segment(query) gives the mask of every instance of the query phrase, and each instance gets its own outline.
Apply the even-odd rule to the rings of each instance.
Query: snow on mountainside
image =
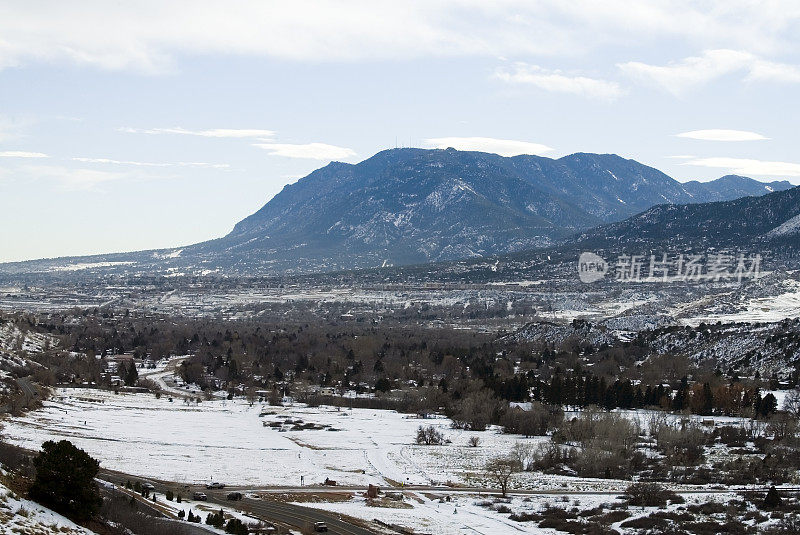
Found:
[[[652,167],[612,154],[577,153],[557,159],[528,155],[505,157],[489,153],[408,148],[383,151],[357,164],[333,162],[286,187],[255,213],[236,224],[232,231],[222,238],[174,249],[36,261],[0,265],[0,275],[48,271],[66,277],[90,277],[100,273],[237,274],[254,275],[345,270],[442,261],[517,252],[562,244],[578,232],[631,217],[657,205],[673,206],[734,199],[746,195],[758,195],[791,187],[787,182],[762,183],[743,177],[730,176],[706,183],[681,183]]]
[[[605,222],[617,221],[660,203],[693,203],[758,194],[791,186],[781,181],[768,185],[743,177],[728,177],[704,184],[681,184],[660,171],[620,156],[578,153],[555,160],[536,156],[503,157],[493,154],[448,150],[397,149],[384,151],[356,165],[333,163],[286,188],[257,212],[240,222],[227,237],[184,249],[184,254],[232,255],[233,262],[244,266],[268,259],[275,262],[313,259],[340,268],[380,265],[385,260],[397,264],[444,260],[511,252],[555,244],[576,231]]]
[[[622,246],[641,248],[671,246],[714,247],[766,247],[777,250],[774,243],[782,239],[781,245],[797,248],[796,240],[785,240],[795,235],[800,215],[800,186],[791,189],[756,197],[745,197],[731,201],[681,205],[668,204],[657,206],[624,221],[602,226],[586,232],[576,238],[575,243],[583,246],[596,248]]]
[[[559,324],[547,322],[534,322],[507,336],[507,340],[519,343],[530,342],[539,343],[558,347],[570,340],[580,340],[598,347],[604,345],[612,345],[620,340],[617,335],[602,324],[595,324],[583,321],[575,321],[569,324]]]
[[[800,232],[800,214],[783,223],[766,234],[768,238],[774,238],[794,235]]]
[[[0,318],[0,400],[16,389],[15,378],[27,375],[42,366],[28,357],[32,354],[39,352],[47,348],[56,346],[58,342],[56,338],[49,335],[35,332],[31,330],[23,330],[11,320],[4,318]]]
[[[683,184],[684,188],[693,195],[704,200],[703,202],[723,201],[748,196],[759,196],[778,191],[790,189],[794,186],[787,181],[776,181],[768,183],[757,181],[750,178],[736,175],[728,175],[709,182],[690,181]]]
[[[77,525],[68,519],[34,502],[19,497],[0,482],[0,535],[18,535],[22,534],[41,535],[92,535],[94,532]]]
[[[790,372],[800,359],[800,320],[788,319],[780,322],[763,324],[740,324],[702,325],[696,328],[685,327],[681,328],[671,327],[640,334],[639,342],[648,347],[656,354],[685,355],[695,362],[710,361],[715,363],[718,368],[729,370],[755,370],[768,377],[774,372]]]
[[[644,349],[649,356],[668,354],[676,356],[684,356],[696,363],[709,362],[724,370],[759,371],[762,376],[770,377],[773,372],[787,373],[800,363],[800,320],[787,319],[779,322],[765,323],[752,323],[702,324],[695,326],[680,326],[672,325],[634,333],[612,329],[616,322],[612,320],[594,323],[580,320],[564,325],[542,322],[532,323],[507,336],[507,340],[518,343],[523,342],[544,344],[557,350],[564,344],[588,344],[596,348],[619,346],[629,344]]]

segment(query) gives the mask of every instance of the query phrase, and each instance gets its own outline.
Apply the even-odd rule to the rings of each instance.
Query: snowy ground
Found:
[[[62,516],[34,502],[18,497],[4,485],[0,484],[0,535],[15,535],[24,534],[47,535],[89,535],[95,533],[87,529],[79,526]]]
[[[19,418],[5,420],[3,434],[9,442],[36,449],[46,440],[68,439],[102,461],[101,466],[137,475],[187,483],[202,483],[212,479],[247,486],[295,486],[319,483],[330,477],[341,485],[448,484],[479,486],[491,485],[481,470],[488,457],[508,452],[521,439],[533,444],[546,438],[524,439],[490,430],[478,433],[451,429],[449,419],[421,419],[386,410],[280,407],[223,400],[205,401],[198,404],[175,398],[173,402],[147,394],[121,394],[89,389],[58,389],[42,408]],[[532,489],[615,490],[624,488],[625,482],[584,480],[524,472],[515,479],[514,487]],[[418,425],[435,425],[452,443],[444,446],[419,446],[412,443]],[[313,430],[294,430],[287,420],[320,426]],[[469,447],[467,441],[473,434],[481,438],[479,447]],[[281,424],[280,428],[268,426],[275,421]]]
[[[602,506],[607,511],[610,506],[623,507],[624,502],[618,496],[603,494],[588,494],[577,496],[530,495],[525,497],[517,496],[505,500],[495,497],[468,495],[450,495],[450,501],[444,501],[445,494],[409,492],[401,504],[390,507],[377,507],[371,504],[362,496],[358,496],[347,502],[331,503],[301,503],[304,505],[368,520],[375,520],[412,529],[420,533],[434,533],[438,535],[460,535],[464,534],[503,535],[517,533],[555,534],[563,532],[538,527],[536,522],[520,522],[512,520],[509,513],[497,511],[500,506],[516,513],[540,513],[549,507],[584,511]],[[662,509],[654,507],[637,507],[628,509],[629,517],[614,523],[613,527],[622,533],[636,533],[632,529],[619,526],[626,520],[646,516],[656,511],[674,511],[683,506],[670,505]],[[732,493],[712,495],[685,495],[686,505],[715,501],[724,504],[736,496]],[[723,522],[721,518],[712,520]]]
[[[330,477],[341,486],[375,484],[385,489],[402,483],[417,484],[447,484],[494,487],[481,470],[487,458],[508,452],[516,442],[540,443],[545,437],[527,439],[490,430],[478,433],[453,430],[447,418],[422,419],[388,411],[297,406],[277,407],[240,401],[215,400],[198,403],[147,394],[122,394],[90,389],[58,389],[42,409],[4,422],[3,438],[13,443],[36,449],[43,441],[66,438],[101,460],[101,466],[140,476],[189,483],[203,483],[213,480],[256,488],[262,486],[295,486],[317,484]],[[368,503],[360,492],[347,502],[303,504],[357,517],[410,527],[422,533],[461,534],[544,533],[534,522],[516,522],[497,510],[496,497],[481,497],[467,492],[444,488],[431,491],[405,489],[406,499],[399,503],[381,499],[380,508]],[[506,506],[515,513],[540,511],[548,505],[587,509],[606,503],[618,503],[617,496],[629,482],[572,478],[528,472],[514,476],[512,487],[543,493],[515,496]],[[435,425],[451,443],[441,446],[420,446],[412,443],[418,425]],[[622,411],[625,416],[637,420],[645,430],[650,420],[643,411]],[[703,494],[686,496],[688,501],[720,498]],[[563,491],[581,491],[586,494],[563,496],[551,494]],[[182,503],[181,508],[204,509],[204,504]],[[479,447],[467,446],[470,436],[480,437]],[[717,418],[718,423],[737,423],[737,419]],[[297,430],[297,426],[312,425],[315,429]]]

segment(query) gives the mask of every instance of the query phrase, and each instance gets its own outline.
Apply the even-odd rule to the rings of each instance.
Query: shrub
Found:
[[[237,535],[248,535],[248,528],[242,521],[237,518],[233,518],[228,521],[225,527],[225,532],[230,534]]]
[[[782,503],[782,499],[775,486],[771,486],[771,487],[766,495],[762,505],[763,505],[762,509],[773,509],[779,507]]]
[[[209,513],[206,518],[206,522],[205,523],[214,527],[221,528],[224,526],[224,516],[221,508],[217,513]]]
[[[647,482],[642,482],[629,485],[625,491],[624,495],[630,505],[639,506],[661,506],[665,505],[669,502],[676,503],[682,503],[683,499],[672,491],[657,483]]]
[[[530,410],[525,411],[517,409],[512,409],[506,412],[501,420],[501,424],[504,428],[504,432],[525,435],[526,437],[546,435],[550,431],[562,424],[563,420],[563,411],[559,408],[546,405],[539,402],[532,402]]]
[[[431,425],[427,426],[428,427],[419,426],[416,435],[416,443],[423,445],[440,445],[444,442],[444,438],[441,432]]]

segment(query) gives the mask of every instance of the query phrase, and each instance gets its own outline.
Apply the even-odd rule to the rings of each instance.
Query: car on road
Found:
[[[243,496],[241,492],[229,492],[227,495],[227,500],[232,501],[237,501],[242,500]]]
[[[198,491],[193,493],[193,500],[200,501],[207,501],[207,499],[208,499],[206,494]]]
[[[156,489],[155,488],[154,485],[148,482],[144,482],[141,484],[141,488],[147,490],[151,491]]]
[[[213,482],[206,485],[206,489],[221,489],[225,488],[225,485],[219,482]]]
[[[324,522],[315,522],[314,527],[314,531],[317,532],[326,532],[328,531],[328,527],[326,523]]]

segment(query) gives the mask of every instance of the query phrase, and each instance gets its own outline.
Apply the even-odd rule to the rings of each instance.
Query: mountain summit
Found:
[[[616,155],[579,153],[556,159],[527,155],[504,157],[490,153],[406,148],[382,151],[357,164],[333,162],[286,187],[255,213],[236,224],[231,233],[221,238],[182,248],[2,265],[0,272],[29,272],[33,270],[60,270],[65,266],[105,263],[116,272],[220,272],[254,275],[341,270],[457,259],[514,252],[559,244],[594,227],[617,223],[659,205],[671,206],[723,201],[792,188],[788,182],[763,183],[745,177],[729,176],[710,182],[681,183],[652,167]],[[794,228],[775,229],[775,233],[792,233]]]
[[[270,265],[302,265],[314,269],[341,269],[444,260],[515,251],[553,245],[575,233],[605,223],[616,222],[660,204],[700,203],[762,194],[791,187],[788,182],[763,183],[744,177],[724,177],[712,182],[682,184],[654,168],[616,155],[579,153],[556,159],[527,155],[504,157],[489,153],[406,148],[383,151],[357,164],[334,162],[289,185],[254,214],[239,222],[226,237],[186,249],[229,259],[240,268]]]

